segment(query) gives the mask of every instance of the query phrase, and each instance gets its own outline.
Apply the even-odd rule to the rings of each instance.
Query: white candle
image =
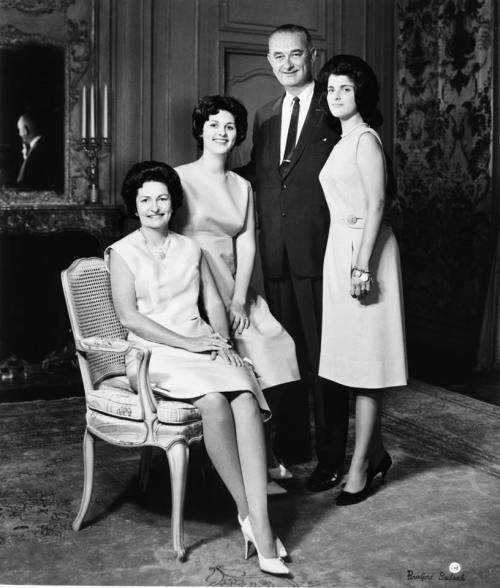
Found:
[[[87,94],[86,87],[84,84],[82,91],[82,107],[81,130],[81,138],[86,140],[87,126]]]
[[[102,129],[102,135],[103,139],[108,139],[108,87],[106,83],[104,86],[103,114]]]
[[[94,84],[91,84],[90,93],[90,134],[89,132],[90,138],[95,138],[96,134],[95,117],[95,91]]]

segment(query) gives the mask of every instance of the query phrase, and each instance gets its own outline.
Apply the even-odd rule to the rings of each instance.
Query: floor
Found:
[[[410,373],[411,377],[424,382],[442,387],[448,390],[456,392],[500,407],[500,370],[493,371],[488,373],[480,372],[469,366],[461,364],[459,360],[451,361],[444,365],[420,365],[416,362],[410,366]]]
[[[144,494],[137,489],[139,453],[100,442],[96,443],[96,465],[93,496],[83,529],[76,534],[70,527],[80,501],[83,477],[81,446],[84,424],[84,398],[77,397],[46,401],[2,403],[0,416],[0,584],[112,586],[217,586],[360,588],[400,588],[408,585],[435,588],[457,583],[468,588],[496,588],[499,584],[498,530],[500,523],[500,448],[500,407],[413,380],[406,388],[388,390],[383,420],[385,441],[394,461],[384,487],[378,479],[368,500],[351,507],[335,507],[336,489],[321,493],[309,493],[304,486],[314,463],[291,467],[295,478],[286,482],[288,494],[270,499],[271,520],[291,555],[291,578],[274,578],[260,572],[255,556],[246,561],[233,503],[216,477],[209,474],[202,479],[198,456],[193,448],[185,505],[184,532],[188,555],[186,563],[175,562],[171,548],[169,483],[165,455],[156,452],[150,482]],[[354,426],[350,427],[349,455],[352,450]]]

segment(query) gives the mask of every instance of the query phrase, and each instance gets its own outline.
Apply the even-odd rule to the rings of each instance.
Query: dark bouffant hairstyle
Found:
[[[327,102],[327,90],[328,80],[330,75],[345,75],[351,79],[355,87],[355,100],[358,110],[364,121],[372,127],[378,127],[383,123],[383,118],[377,107],[379,99],[379,85],[375,74],[371,67],[363,60],[357,56],[349,55],[337,55],[327,61],[321,70],[317,80],[322,90],[320,101],[323,110],[329,115],[331,115]]]
[[[247,110],[243,104],[235,98],[230,96],[214,95],[202,97],[195,107],[192,114],[192,133],[200,148],[203,148],[203,142],[202,137],[204,124],[208,120],[210,115],[214,115],[221,111],[225,111],[229,112],[234,116],[237,135],[235,146],[240,145],[245,139],[248,127],[247,114]]]
[[[137,212],[136,200],[138,191],[145,182],[151,181],[162,182],[167,188],[171,198],[173,214],[182,205],[183,197],[183,192],[179,176],[175,170],[170,166],[162,162],[152,161],[144,161],[135,164],[130,168],[126,175],[122,186],[121,195],[125,203],[129,216],[135,217]]]
[[[280,33],[299,33],[305,35],[307,45],[311,46],[312,42],[312,38],[310,32],[304,27],[300,25],[289,23],[291,24],[287,24],[281,25],[277,27],[270,33],[269,38],[275,34]]]

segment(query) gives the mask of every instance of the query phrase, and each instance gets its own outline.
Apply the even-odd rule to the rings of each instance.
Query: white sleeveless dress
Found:
[[[223,178],[215,178],[194,162],[175,168],[181,179],[184,195],[184,203],[176,212],[171,224],[175,231],[193,238],[201,247],[209,265],[226,308],[230,305],[234,290],[237,261],[235,241],[238,235],[244,228],[250,215],[254,215],[253,196],[251,184],[230,170]],[[300,379],[293,339],[271,313],[265,300],[250,287],[247,296],[247,311],[251,325],[241,333],[233,333],[232,338],[240,356],[249,358],[254,366],[260,386],[264,389]]]
[[[213,331],[200,315],[198,304],[200,289],[200,266],[202,254],[198,245],[193,240],[170,231],[169,236],[170,241],[165,259],[160,260],[152,255],[141,232],[137,230],[111,245],[105,252],[105,259],[108,264],[110,248],[115,250],[127,264],[134,277],[138,312],[171,330],[186,336],[202,336]],[[155,391],[172,398],[188,400],[215,392],[249,391],[253,393],[262,411],[269,417],[269,408],[251,368],[229,365],[219,358],[212,360],[210,353],[195,353],[186,350],[148,341],[129,331],[128,340],[132,343],[137,343],[152,350],[149,372],[152,385]],[[133,352],[126,357],[126,371],[132,386],[136,388],[137,376],[137,366]]]
[[[382,223],[370,262],[370,269],[375,282],[370,293],[360,301],[350,296],[350,281],[351,269],[355,262],[362,235],[366,213],[366,197],[357,164],[356,155],[360,136],[364,133],[372,133],[381,144],[379,136],[372,128],[362,125],[336,144],[320,173],[319,177],[331,215],[331,222],[324,263],[323,284],[323,307],[322,334],[319,375],[347,386],[368,389],[376,389],[407,384],[407,368],[402,285],[398,245],[390,227]]]

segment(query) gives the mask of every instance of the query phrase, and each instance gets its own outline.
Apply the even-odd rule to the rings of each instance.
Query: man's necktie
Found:
[[[279,168],[281,175],[284,175],[291,161],[295,147],[297,135],[299,113],[300,109],[300,101],[298,97],[293,97],[293,105],[288,132],[283,160]]]

